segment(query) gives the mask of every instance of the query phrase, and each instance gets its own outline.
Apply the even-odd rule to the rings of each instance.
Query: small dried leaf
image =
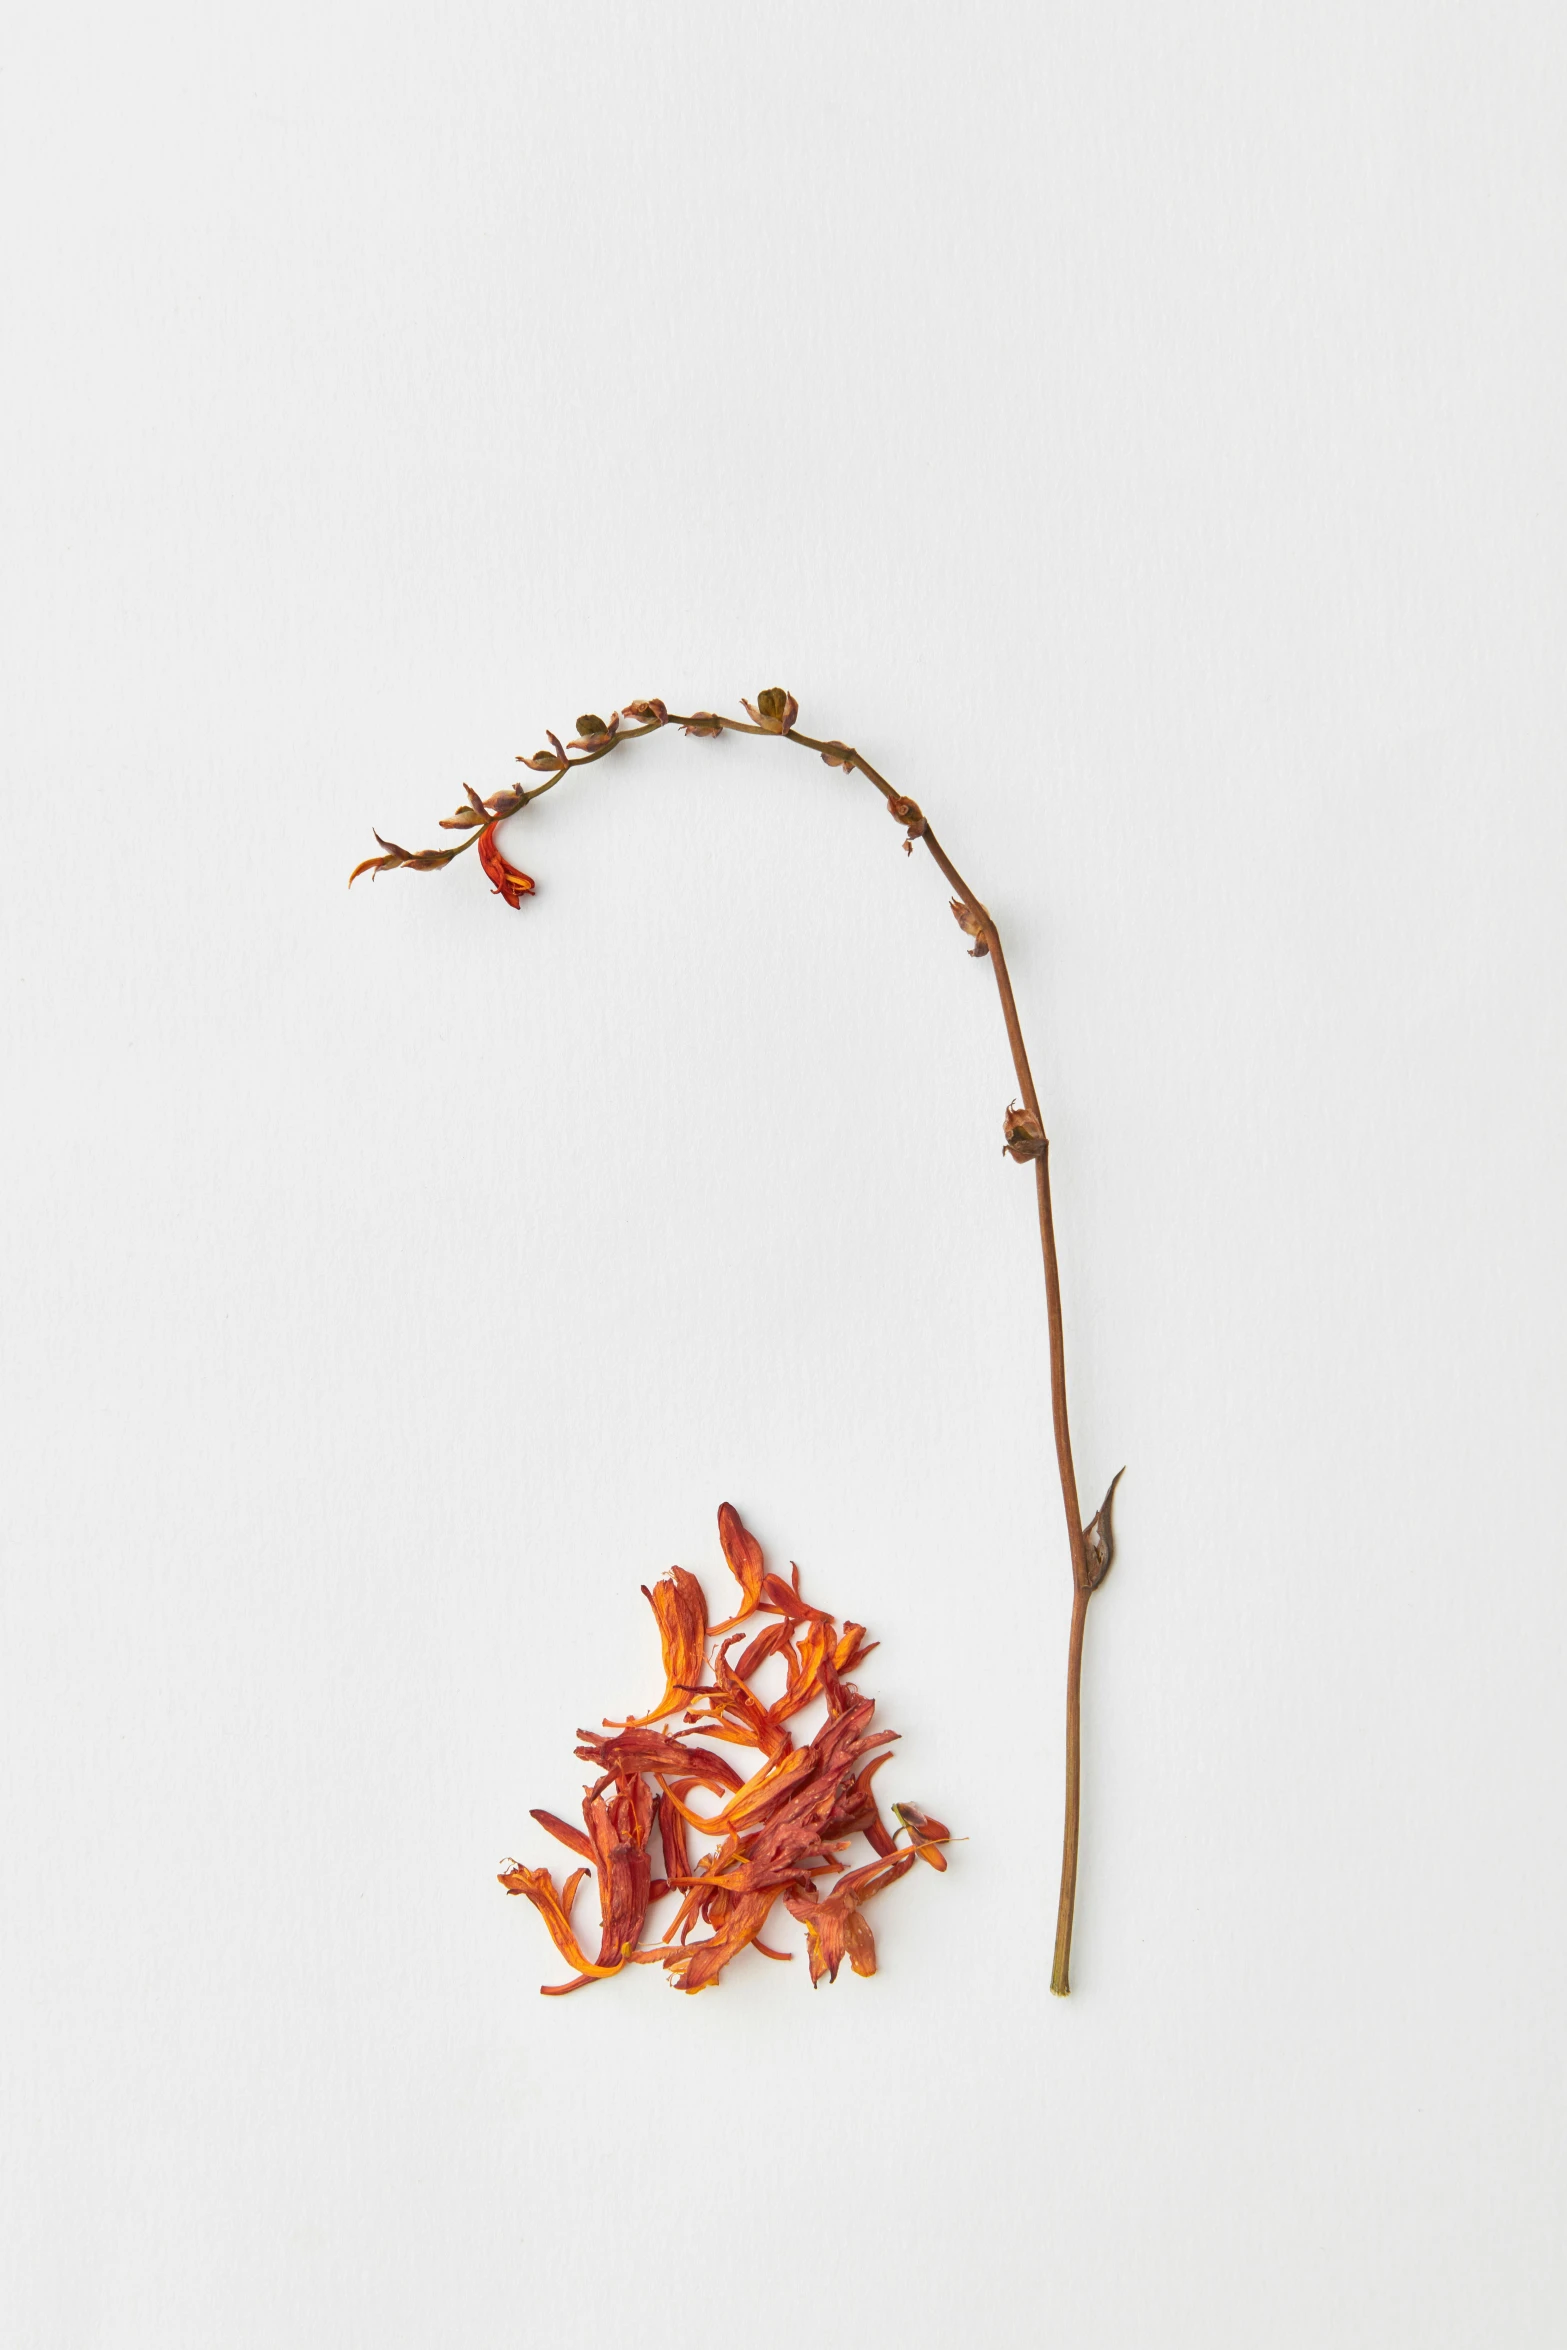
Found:
[[[1113,1507],[1116,1489],[1124,1473],[1124,1466],[1112,1479],[1099,1509],[1084,1530],[1084,1543],[1088,1573],[1088,1587],[1090,1591],[1097,1590],[1108,1574],[1114,1558]]]

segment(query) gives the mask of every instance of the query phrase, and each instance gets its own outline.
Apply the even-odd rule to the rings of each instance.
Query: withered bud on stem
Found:
[[[1004,1121],[1004,1151],[1020,1164],[1044,1158],[1047,1145],[1040,1121],[1022,1105],[1014,1103],[1007,1110]]]
[[[895,820],[906,827],[906,838],[903,845],[906,854],[912,854],[913,843],[927,831],[927,821],[916,802],[904,796],[893,794],[886,799],[888,810]]]
[[[409,852],[394,843],[386,841],[378,832],[374,834],[385,854],[379,857],[365,860],[355,867],[349,878],[349,887],[364,872],[376,873],[404,868],[421,871],[435,870],[445,866],[469,845],[466,841],[444,851],[432,850]]]
[[[953,914],[963,932],[976,942],[969,950],[972,957],[981,958],[989,955],[987,919],[979,909],[954,897],[950,902]]]
[[[852,747],[834,740],[823,745],[821,756],[825,764],[852,773],[858,764],[858,755]]]
[[[700,711],[693,714],[684,724],[683,731],[687,736],[712,737],[719,735],[723,730],[723,720],[716,714],[709,711]]]
[[[619,713],[613,714],[607,723],[598,715],[590,713],[577,717],[577,735],[569,747],[579,751],[605,747],[615,738],[620,722]]]
[[[1088,1590],[1097,1590],[1106,1578],[1114,1559],[1113,1504],[1117,1486],[1125,1472],[1123,1467],[1112,1479],[1099,1509],[1084,1530],[1084,1543],[1088,1574]]]
[[[668,721],[668,710],[662,699],[654,698],[649,700],[632,700],[625,705],[622,714],[643,724],[662,726]]]
[[[762,689],[755,706],[742,698],[742,704],[755,724],[768,733],[783,734],[794,726],[799,714],[797,700],[783,688]]]
[[[468,804],[457,809],[452,816],[438,821],[442,829],[456,829],[467,830],[489,821],[489,813],[483,800],[465,783],[463,787]]]

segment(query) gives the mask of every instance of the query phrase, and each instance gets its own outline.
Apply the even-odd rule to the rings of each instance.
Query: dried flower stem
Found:
[[[920,840],[955,894],[953,912],[974,943],[971,953],[992,962],[1022,1107],[1007,1114],[1005,1147],[1014,1158],[1034,1164],[1046,1300],[1052,1415],[1058,1474],[1068,1533],[1074,1591],[1067,1669],[1065,1810],[1060,1895],[1050,1990],[1068,1996],[1078,1857],[1081,1767],[1081,1670],[1088,1601],[1107,1575],[1113,1554],[1111,1510],[1117,1477],[1087,1529],[1082,1522],[1068,1417],[1063,1322],[1049,1173],[1049,1146],[998,926],[945,852],[918,805],[897,792],[859,752],[844,743],[813,738],[794,727],[794,699],[775,688],[761,694],[752,724],[705,710],[683,718],[656,701],[627,706],[643,723],[621,728],[619,713],[607,725],[596,717],[578,720],[579,738],[566,748],[552,735],[552,749],[522,763],[547,773],[547,780],[531,789],[513,789],[484,802],[470,792],[471,811],[461,810],[444,824],[486,828],[451,849],[410,854],[384,842],[385,857],[366,861],[357,871],[443,865],[494,830],[494,825],[552,788],[562,776],[606,757],[623,743],[673,724],[702,737],[728,732],[778,736],[819,754],[830,765],[864,775],[907,829],[906,850]],[[498,858],[481,849],[488,871]],[[513,880],[532,888],[526,876],[512,875]]]

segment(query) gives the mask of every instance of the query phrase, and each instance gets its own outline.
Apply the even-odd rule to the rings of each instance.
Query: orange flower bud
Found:
[[[477,840],[479,859],[495,890],[512,908],[520,908],[523,896],[535,893],[536,885],[532,878],[508,862],[496,843],[498,820],[488,824]]]

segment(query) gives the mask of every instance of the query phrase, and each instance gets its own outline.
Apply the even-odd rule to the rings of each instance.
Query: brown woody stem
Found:
[[[1074,1915],[1079,1834],[1081,1758],[1080,1727],[1082,1650],[1090,1583],[1068,1418],[1063,1321],[1049,1174],[1048,1137],[1034,1163],[1046,1298],[1052,1413],[1059,1480],[1067,1525],[1074,1587],[1074,1603],[1069,1652],[1066,1719],[1066,1770],[1062,1868],[1051,1990],[1060,1996],[1069,1995],[1069,1964]],[[1025,1106],[1043,1133],[1043,1121],[999,933],[993,917],[978,903],[927,827],[924,838],[941,871],[963,900],[982,914],[1019,1088]]]
[[[1083,1646],[1090,1589],[1080,1582],[1075,1589],[1068,1658],[1066,1721],[1066,1790],[1062,1869],[1056,1940],[1050,1988],[1057,1995],[1066,1997],[1070,1991],[1069,1968],[1074,1915],[1079,1835],[1081,1676]]]

